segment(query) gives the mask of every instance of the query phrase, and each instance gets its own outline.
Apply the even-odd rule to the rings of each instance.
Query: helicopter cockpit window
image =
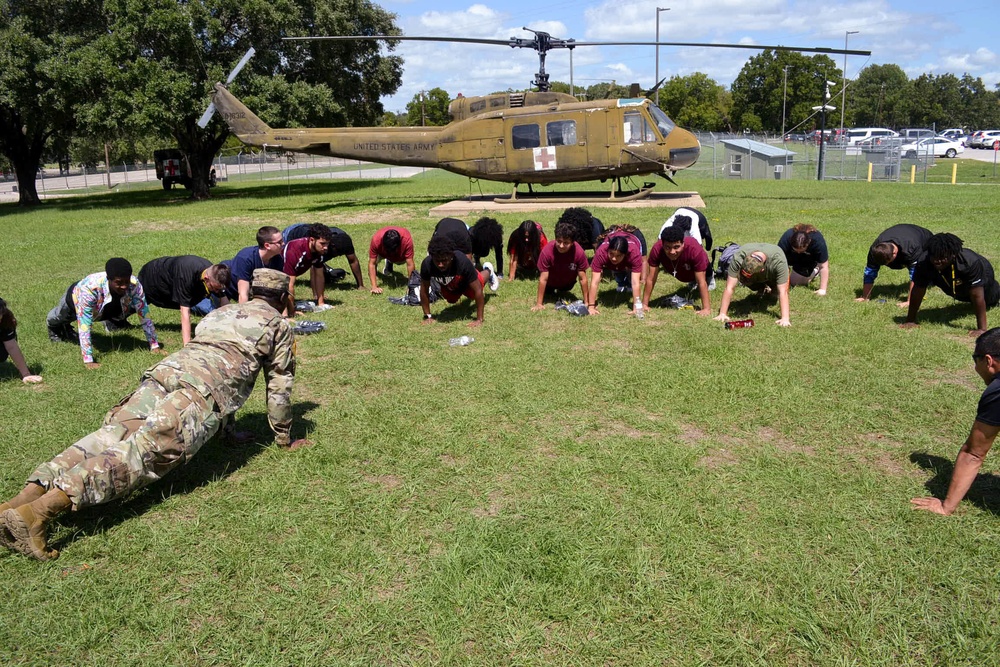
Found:
[[[532,124],[528,125],[516,125],[511,128],[512,138],[513,149],[527,149],[539,147],[541,145],[540,138],[540,130],[538,124]]]
[[[624,116],[624,124],[623,137],[625,143],[633,145],[656,142],[657,138],[648,121],[638,112],[627,112]]]
[[[576,120],[565,120],[546,123],[547,145],[552,146],[573,145],[577,144],[576,124]]]
[[[675,127],[675,123],[658,107],[652,104],[648,106],[653,119],[656,123],[661,135],[666,138]]]

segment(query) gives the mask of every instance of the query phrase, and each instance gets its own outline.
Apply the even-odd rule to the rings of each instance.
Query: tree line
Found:
[[[400,34],[395,15],[367,0],[3,0],[0,6],[0,155],[16,173],[22,206],[39,203],[34,177],[43,161],[95,164],[110,156],[114,162],[144,161],[155,147],[177,147],[189,157],[195,198],[205,197],[212,160],[231,134],[216,116],[204,131],[196,125],[213,88],[252,45],[258,53],[230,87],[267,123],[279,127],[402,125],[445,125],[448,121],[449,93],[439,88],[420,92],[400,114],[386,112],[380,99],[399,90],[403,68],[402,58],[391,53],[397,44],[373,41],[283,41],[282,37],[324,34]],[[682,127],[705,131],[778,131],[781,127],[813,129],[812,107],[821,104],[826,80],[839,81],[843,73],[829,56],[766,51],[749,59],[729,90],[702,73],[671,77],[658,92],[660,106]],[[1000,128],[1000,97],[977,77],[925,74],[911,81],[895,64],[867,66],[847,89],[846,125]],[[626,86],[604,81],[573,92],[588,99],[633,96]],[[571,92],[567,82],[554,82],[553,91]]]
[[[61,163],[70,153],[91,161],[94,153],[115,150],[115,160],[147,150],[152,145],[179,147],[189,158],[195,197],[206,197],[212,160],[230,134],[217,115],[204,131],[195,124],[207,106],[212,85],[222,80],[252,45],[258,52],[231,87],[266,122],[278,126],[341,126],[378,124],[384,112],[380,99],[395,92],[401,83],[403,61],[375,41],[339,42],[285,42],[282,37],[322,34],[400,34],[395,15],[366,0],[4,0],[0,6],[0,152],[16,172],[21,205],[39,204],[34,177],[44,157]]]
[[[659,106],[678,124],[693,131],[744,132],[811,131],[819,127],[819,118],[813,108],[822,105],[827,91],[827,81],[831,81],[829,105],[837,107],[828,117],[827,127],[839,125],[842,100],[847,100],[843,123],[848,127],[864,126],[983,129],[1000,127],[1000,92],[996,83],[990,91],[979,77],[923,74],[911,81],[897,64],[866,66],[843,90],[843,70],[827,55],[806,56],[797,52],[766,50],[748,59],[729,89],[700,72],[670,78],[658,91]],[[416,94],[402,114],[387,114],[386,123],[404,125],[443,125],[449,122],[447,111],[449,95],[439,88]],[[583,100],[630,96],[629,87],[603,82],[572,91]],[[556,81],[552,85],[553,91],[570,93],[570,84]],[[647,96],[654,97],[654,91],[646,91]]]

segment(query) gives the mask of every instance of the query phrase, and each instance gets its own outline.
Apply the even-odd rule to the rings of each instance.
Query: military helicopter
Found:
[[[716,47],[808,51],[838,54],[871,55],[868,51],[801,47],[665,42],[589,42],[552,38],[549,33],[523,28],[535,37],[504,40],[386,35],[285,38],[289,40],[413,40],[492,44],[534,49],[539,54],[539,70],[532,83],[538,90],[458,98],[449,104],[450,124],[440,127],[318,128],[271,128],[237,99],[222,82],[215,84],[212,104],[199,124],[206,126],[214,106],[237,139],[250,146],[405,166],[436,167],[472,178],[515,184],[511,200],[518,198],[518,185],[546,185],[595,180],[612,181],[611,199],[647,197],[653,186],[650,182],[630,193],[622,193],[621,179],[656,174],[674,183],[672,175],[695,164],[700,154],[700,143],[692,133],[676,125],[656,104],[643,97],[582,101],[569,94],[550,91],[544,60],[549,49],[586,46],[645,45]],[[226,82],[232,81],[245,58]]]

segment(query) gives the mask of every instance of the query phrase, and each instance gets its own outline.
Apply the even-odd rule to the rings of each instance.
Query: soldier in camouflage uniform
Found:
[[[158,480],[178,466],[187,462],[249,398],[259,371],[263,368],[267,385],[267,412],[277,445],[294,449],[308,441],[290,441],[291,411],[290,397],[295,369],[293,328],[279,313],[289,283],[286,274],[268,268],[253,271],[252,301],[214,310],[197,325],[195,338],[186,346],[144,372],[139,387],[106,415],[104,425],[34,471],[22,493],[0,506],[0,542],[11,549],[40,560],[54,559],[59,553],[47,546],[47,527],[52,518],[68,510],[103,504],[122,497]]]

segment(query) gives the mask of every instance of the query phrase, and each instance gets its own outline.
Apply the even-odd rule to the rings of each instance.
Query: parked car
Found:
[[[929,137],[918,141],[905,144],[900,147],[900,151],[904,158],[931,157],[929,156],[938,157],[953,158],[965,151],[965,147],[958,142],[950,140],[945,137]]]
[[[907,128],[899,131],[899,135],[906,143],[919,141],[921,139],[937,136],[933,130],[924,128]]]
[[[979,138],[977,147],[985,149],[997,149],[1000,145],[1000,130],[990,130],[982,132]]]
[[[787,133],[784,138],[784,141],[788,142],[790,141],[805,142],[807,139],[807,134],[799,132],[797,133]]]
[[[892,130],[885,128],[856,128],[847,131],[847,146],[853,146],[862,141],[872,138],[884,138],[899,137],[898,133]]]
[[[966,145],[970,137],[969,133],[962,128],[949,128],[940,133],[939,135],[960,143],[964,146]]]

